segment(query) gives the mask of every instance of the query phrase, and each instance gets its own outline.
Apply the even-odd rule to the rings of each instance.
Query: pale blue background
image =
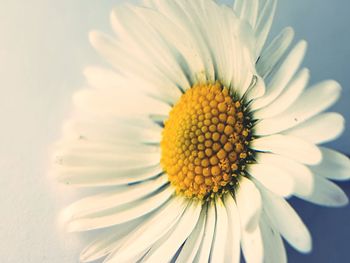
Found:
[[[77,257],[84,242],[76,235],[65,234],[56,224],[57,211],[71,200],[74,194],[66,190],[62,192],[45,173],[47,168],[49,144],[59,136],[61,123],[69,111],[71,93],[83,85],[82,68],[91,63],[103,63],[88,44],[87,35],[88,31],[94,28],[109,31],[109,11],[118,0],[95,1],[89,0],[27,0],[0,0],[0,7],[0,192],[0,261],[5,263],[40,262],[58,263],[65,262],[77,262]],[[328,78],[337,79],[344,87],[343,96],[334,110],[341,112],[349,119],[350,79],[349,67],[350,51],[350,20],[348,15],[350,4],[349,0],[335,0],[331,1],[319,0],[281,0],[279,6],[273,31],[274,35],[285,26],[290,25],[295,27],[297,40],[303,38],[309,41],[309,48],[304,64],[312,70],[312,83]],[[341,209],[325,209],[301,202],[293,201],[314,236],[314,252],[306,257],[289,250],[289,262],[347,262],[350,239],[350,214],[349,207]],[[350,154],[349,123],[348,131],[337,141],[331,146]],[[350,194],[350,184],[346,183],[341,185]]]

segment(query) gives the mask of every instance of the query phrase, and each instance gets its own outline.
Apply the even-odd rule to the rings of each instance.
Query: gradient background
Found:
[[[104,63],[88,44],[87,34],[90,29],[100,29],[109,33],[109,13],[112,6],[121,1],[115,0],[94,1],[90,0],[49,0],[1,0],[0,7],[0,135],[0,261],[5,263],[42,262],[54,263],[77,262],[78,254],[84,243],[85,235],[67,234],[57,226],[58,211],[64,206],[74,199],[74,191],[63,188],[45,174],[49,160],[50,143],[59,137],[61,124],[70,111],[70,99],[73,92],[84,84],[81,71],[88,64]],[[350,4],[348,0],[323,1],[317,0],[280,0],[272,35],[288,25],[293,26],[296,32],[296,39],[306,39],[309,43],[309,49],[303,64],[311,69],[313,83],[329,78],[337,79],[343,85],[343,96],[333,110],[340,112],[349,120],[350,78],[349,66],[350,52],[350,19],[348,15]],[[297,253],[288,247],[289,262],[347,262],[350,240],[350,213],[349,206],[339,209],[330,209],[320,207],[296,200],[291,201],[310,229],[314,240],[314,251],[306,256]],[[331,144],[331,146],[350,155],[349,124],[348,120],[347,130],[341,138]],[[340,186],[350,194],[350,183],[344,183]]]

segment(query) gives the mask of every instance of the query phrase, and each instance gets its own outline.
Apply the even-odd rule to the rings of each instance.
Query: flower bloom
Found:
[[[81,262],[87,262],[102,258],[109,262],[239,262],[241,248],[246,262],[286,263],[287,259],[282,237],[299,252],[309,252],[312,247],[311,237],[305,225],[285,199],[293,195],[316,204],[331,206],[347,205],[347,197],[339,187],[328,179],[349,180],[349,159],[337,152],[318,145],[334,139],[342,133],[345,121],[340,114],[323,112],[338,100],[341,89],[337,82],[330,80],[308,87],[309,70],[300,68],[307,46],[304,40],[290,48],[294,30],[286,28],[268,44],[266,43],[276,7],[276,0],[236,0],[233,8],[218,4],[211,0],[146,0],[140,5],[127,4],[116,7],[111,14],[111,23],[116,36],[112,37],[98,32],[90,33],[91,44],[114,68],[90,67],[85,70],[88,87],[77,92],[74,97],[75,112],[65,126],[62,139],[56,144],[54,171],[59,181],[73,186],[94,188],[100,191],[69,206],[65,211],[69,231],[85,231],[102,229],[100,236],[81,253]]]

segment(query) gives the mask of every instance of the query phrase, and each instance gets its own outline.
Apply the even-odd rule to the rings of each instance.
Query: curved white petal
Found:
[[[125,87],[121,88],[103,88],[97,89],[87,88],[76,92],[73,98],[74,103],[78,110],[82,113],[94,115],[100,115],[123,116],[127,115],[132,116],[132,115],[149,117],[150,115],[161,114],[166,115],[170,112],[171,108],[168,104],[145,95],[132,87]]]
[[[114,71],[114,70],[101,67],[97,66],[87,66],[84,70],[83,72],[87,82],[89,85],[91,87],[99,89],[102,88],[114,88],[118,89],[120,88],[127,87],[128,84],[126,78]]]
[[[123,145],[128,144],[158,144],[161,140],[161,134],[162,130],[161,127],[150,119],[140,118],[136,118],[128,116],[122,118],[107,116],[101,117],[103,116],[98,117],[94,115],[84,118],[75,118],[67,121],[64,127],[64,134],[65,140],[84,140],[101,143],[114,144],[119,144]]]
[[[252,232],[244,231],[243,229],[242,234],[242,238],[241,242],[242,250],[245,260],[248,263],[262,263],[264,258],[264,251],[262,238],[260,228],[258,225]]]
[[[277,71],[273,75],[270,82],[267,86],[268,88],[264,96],[258,99],[252,103],[252,110],[259,109],[269,104],[277,98],[281,93],[287,85],[297,71],[304,57],[306,50],[307,45],[305,41],[300,41],[290,53],[282,64]]]
[[[266,213],[262,213],[260,224],[260,228],[264,246],[264,256],[265,262],[274,263],[287,263],[287,256],[285,247],[282,239],[280,234],[271,223],[265,214]]]
[[[349,201],[347,196],[341,188],[334,183],[322,177],[316,175],[314,178],[314,188],[312,193],[308,195],[296,195],[299,197],[307,201],[320,205],[332,207],[339,207],[347,205]]]
[[[258,17],[259,1],[260,0],[245,1],[239,0],[235,0],[234,5],[234,9],[238,16],[242,19],[247,21],[252,28],[255,28],[256,22]]]
[[[315,166],[311,167],[312,171],[316,174],[320,176],[334,180],[339,180],[341,181],[350,179],[350,158],[338,152],[324,147],[320,147],[322,154],[322,162]]]
[[[106,192],[96,195],[87,197],[76,202],[72,204],[65,209],[63,213],[69,220],[77,218],[109,209],[127,204],[145,197],[150,194],[164,186],[168,181],[165,175],[159,178],[141,183],[140,184],[130,185],[121,190],[117,190]]]
[[[250,147],[255,150],[265,152],[270,152],[288,157],[299,162],[312,165],[317,164],[321,161],[322,157],[321,152],[318,147],[304,140],[300,139],[296,137],[283,135],[272,135],[263,137],[256,139],[252,141]]]
[[[108,35],[93,31],[89,34],[90,41],[93,47],[112,64],[115,69],[125,75],[128,80],[129,84],[141,91],[170,104],[176,102],[181,95],[181,92],[174,82],[168,79],[167,76],[163,75],[156,66],[149,63],[149,61],[142,61],[143,53],[135,54],[135,51],[126,45],[123,45]],[[134,60],[134,64],[130,62]]]
[[[284,132],[284,134],[298,137],[313,143],[316,144],[325,143],[333,140],[340,136],[344,130],[345,126],[345,120],[343,116],[337,113],[325,113],[316,116],[300,125],[293,128]]]
[[[303,69],[293,78],[284,91],[276,100],[264,107],[254,112],[254,119],[261,119],[270,118],[275,116],[281,113],[290,107],[299,97],[301,95],[307,84],[310,76],[309,69]]]
[[[239,217],[239,212],[236,204],[233,198],[229,193],[225,197],[224,202],[226,209],[228,217],[228,232],[226,244],[225,255],[225,263],[240,263],[240,251],[241,229],[241,225]]]
[[[304,165],[289,158],[284,157],[279,155],[267,153],[260,153],[257,157],[257,162],[270,165],[278,168],[289,174],[288,175],[292,178],[294,182],[294,186],[293,193],[297,194],[306,195],[311,194],[314,188],[314,177],[312,173],[308,167]],[[281,187],[285,184],[281,183]]]
[[[257,123],[256,127],[256,134],[261,135],[267,135],[277,133],[291,128],[300,124],[321,112],[325,110],[336,102],[340,95],[341,89],[340,85],[334,81],[324,81],[311,88],[307,89],[294,104],[290,106],[287,110],[280,114],[272,118],[264,119]]]
[[[221,199],[218,198],[215,202],[216,208],[216,225],[213,243],[212,246],[211,253],[210,257],[212,262],[224,263],[225,255],[226,244],[228,232],[228,226],[229,222],[228,219],[228,215],[226,211],[225,206]]]
[[[194,259],[201,244],[204,232],[206,219],[207,212],[207,208],[203,207],[198,222],[196,226],[186,241],[177,258],[175,262],[178,263],[182,263],[193,262]]]
[[[252,176],[268,189],[278,195],[282,196],[287,197],[293,194],[294,186],[294,182],[291,176],[285,170],[268,163],[260,162],[256,164],[250,164],[247,169],[248,173]]]
[[[287,241],[295,248],[299,251],[305,253],[310,252],[312,248],[312,242],[310,234],[307,228],[292,207],[288,203],[284,198],[275,195],[271,193],[267,190],[260,188],[261,193],[264,201],[264,209],[270,221]]]
[[[277,4],[277,0],[267,0],[263,2],[261,0],[260,3],[264,5],[260,8],[258,19],[256,24],[255,31],[257,41],[256,46],[256,55],[259,56],[264,46],[272,25],[273,19],[274,17]]]
[[[116,228],[116,227],[110,229],[106,232],[102,233],[98,238],[91,243],[85,248],[83,250],[80,254],[80,262],[89,262],[94,261],[103,257],[104,257],[113,251],[119,248],[126,239],[128,235],[137,225],[141,223],[143,219],[139,219],[125,224],[121,227]]]
[[[109,210],[102,213],[98,213],[89,215],[84,217],[74,219],[70,221],[67,227],[70,232],[84,231],[96,229],[103,228],[115,225],[122,224],[143,216],[157,209],[163,204],[170,198],[174,191],[171,187],[166,187],[161,191],[148,198],[128,204],[124,206]]]
[[[125,169],[115,168],[109,169],[111,168],[91,167],[54,169],[53,172],[59,182],[69,185],[80,187],[90,187],[113,186],[120,186],[132,184],[141,182],[155,178],[160,176],[164,176],[162,167],[159,165],[155,165],[157,166],[153,166],[138,168],[131,168]]]
[[[176,54],[174,54],[168,39],[163,39],[164,34],[160,35],[157,30],[159,25],[155,23],[154,18],[162,19],[164,24],[166,19],[156,12],[147,8],[139,7],[128,5],[120,5],[115,7],[111,15],[111,23],[114,30],[119,37],[136,52],[140,50],[137,57],[144,57],[144,61],[154,64],[157,69],[165,76],[173,82],[182,90],[187,90],[190,86],[186,73],[177,59]],[[142,27],[143,31],[138,29]]]
[[[280,60],[288,48],[294,36],[294,32],[291,27],[287,27],[278,34],[266,48],[262,50],[261,54],[256,64],[257,71],[264,79],[273,71]]]
[[[172,258],[183,243],[191,233],[197,224],[198,220],[202,207],[200,203],[194,202],[187,207],[182,216],[179,220],[176,226],[175,226],[168,239],[163,242],[160,247],[154,250],[152,248],[149,252],[149,255],[145,261],[146,262],[151,263],[155,262],[164,263],[170,262]]]
[[[178,198],[172,199],[160,209],[149,220],[142,224],[137,228],[128,236],[126,241],[122,245],[119,249],[114,252],[108,257],[107,261],[114,262],[116,259],[119,262],[127,262],[134,258],[143,252],[147,251],[151,246],[165,235],[178,221],[186,207],[187,203],[182,200]]]
[[[239,185],[235,196],[236,202],[240,217],[241,227],[246,231],[253,231],[258,225],[259,220],[262,206],[261,197],[259,192],[252,181],[244,177],[242,177],[239,182]]]
[[[205,227],[204,234],[201,245],[193,262],[197,262],[199,263],[204,262],[208,262],[210,257],[210,253],[212,245],[214,238],[216,219],[216,215],[215,206],[212,202],[208,205],[207,218]]]

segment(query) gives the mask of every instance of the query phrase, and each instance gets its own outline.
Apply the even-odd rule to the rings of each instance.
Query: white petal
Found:
[[[217,199],[215,203],[216,205],[216,225],[213,244],[212,245],[211,253],[210,257],[212,262],[216,262],[220,263],[221,262],[223,263],[225,258],[225,254],[226,242],[228,234],[228,215],[226,211],[225,206],[222,201],[221,199]]]
[[[313,143],[316,144],[325,143],[333,140],[340,136],[344,129],[345,123],[345,119],[340,114],[336,113],[325,113],[316,116],[298,126],[286,131],[284,134],[298,137]]]
[[[124,87],[122,88],[84,89],[76,92],[73,98],[74,103],[78,110],[87,114],[94,114],[118,116],[132,115],[149,117],[150,115],[161,114],[168,115],[171,109],[170,105],[142,94],[137,89]]]
[[[234,4],[234,9],[240,18],[245,20],[249,23],[252,28],[254,28],[256,23],[257,19],[259,4],[259,0],[246,1],[236,0]]]
[[[119,262],[127,262],[134,258],[143,252],[148,250],[151,246],[165,235],[169,230],[173,228],[178,221],[186,207],[187,203],[184,200],[177,198],[172,199],[162,208],[153,216],[148,221],[141,225],[132,232],[128,237],[125,243],[116,251],[111,254],[108,259],[111,262],[115,262],[116,259]]]
[[[142,144],[155,144],[161,142],[161,136],[162,128],[150,119],[140,118],[136,118],[128,116],[123,118],[107,116],[104,117],[91,115],[86,118],[76,118],[72,119],[65,124],[64,131],[64,136],[72,140],[86,140],[101,143],[116,144],[133,144],[137,143]]]
[[[132,184],[155,178],[160,176],[164,176],[162,167],[159,165],[147,167],[137,168],[124,169],[116,168],[106,168],[99,167],[95,168],[91,167],[87,167],[56,169],[53,172],[57,180],[67,185],[71,185],[81,187],[113,186],[119,186]]]
[[[280,234],[270,222],[269,220],[263,212],[262,214],[260,224],[260,228],[264,245],[264,257],[266,262],[273,263],[286,263],[287,261],[286,249],[285,249],[283,241]]]
[[[250,146],[253,149],[259,151],[270,152],[282,155],[305,164],[309,164],[313,165],[319,163],[322,158],[321,152],[317,146],[301,139],[295,137],[283,135],[272,135],[253,140]]]
[[[287,110],[275,117],[261,120],[256,126],[256,134],[261,135],[265,135],[277,133],[288,129],[298,125],[302,123],[312,117],[325,110],[336,102],[340,95],[341,89],[340,85],[334,81],[324,81],[311,88],[307,89],[294,104],[290,106]]]
[[[205,226],[206,217],[207,213],[207,209],[203,208],[197,224],[196,226],[186,241],[177,259],[176,258],[176,263],[180,263],[193,262],[198,250],[200,247],[204,232]]]
[[[188,89],[190,85],[185,73],[172,50],[168,43],[161,38],[165,36],[158,35],[157,29],[159,25],[150,17],[150,13],[160,16],[160,14],[152,10],[141,7],[126,5],[120,5],[115,7],[111,15],[111,21],[113,28],[118,36],[122,37],[122,40],[127,42],[134,51],[140,50],[138,57],[143,56],[145,61],[150,61],[150,64],[154,64],[161,73],[184,90]],[[137,30],[141,28],[144,30]]]
[[[323,157],[321,163],[316,166],[311,167],[312,171],[316,174],[320,176],[334,180],[339,180],[341,181],[350,179],[350,158],[340,153],[330,149],[322,147],[320,147],[321,152]]]
[[[90,86],[96,88],[119,88],[126,87],[127,84],[126,79],[119,74],[117,72],[110,69],[100,67],[96,66],[89,66],[84,69],[84,75],[89,85]]]
[[[257,162],[259,163],[268,164],[277,167],[285,172],[287,172],[294,182],[294,187],[293,192],[297,194],[307,195],[313,192],[314,184],[314,177],[312,173],[308,167],[290,159],[279,155],[266,153],[260,153],[257,157]]]
[[[276,100],[264,107],[254,112],[254,119],[261,119],[270,118],[275,116],[281,113],[290,107],[299,97],[302,93],[308,82],[310,75],[309,70],[303,69],[298,73],[288,85],[288,86],[280,96]]]
[[[149,253],[151,255],[144,261],[150,263],[154,262],[165,263],[170,262],[172,258],[183,243],[191,233],[197,224],[198,220],[202,207],[200,203],[195,202],[190,204],[185,211],[179,221],[175,227],[172,231],[168,239],[163,243],[162,243],[160,247],[155,250],[151,249]]]
[[[131,49],[130,46],[124,45],[105,34],[97,32],[90,32],[89,38],[92,45],[106,60],[112,64],[115,69],[134,82],[129,83],[139,83],[139,85],[134,84],[133,86],[144,92],[150,94],[154,97],[171,104],[177,101],[181,94],[181,92],[178,88],[175,83],[170,80],[163,74],[160,71],[152,61],[145,60],[142,52],[135,52],[135,49]]]
[[[85,248],[80,254],[80,262],[89,262],[94,261],[103,257],[110,253],[114,250],[118,249],[121,245],[126,239],[129,233],[141,222],[142,220],[138,220],[125,224],[121,227],[115,227],[110,229],[106,232],[102,234],[94,241]]]
[[[288,203],[286,200],[269,192],[267,190],[260,188],[261,193],[264,201],[264,209],[270,221],[287,241],[295,248],[299,251],[305,253],[310,252],[312,248],[312,242],[310,234],[307,228],[292,207]]]
[[[203,262],[207,262],[209,261],[210,253],[214,237],[215,228],[216,214],[215,207],[213,203],[208,204],[207,219],[205,227],[204,234],[200,248],[198,251],[195,259],[194,262],[199,262],[199,263]]]
[[[287,85],[297,71],[304,57],[306,50],[307,45],[305,41],[300,41],[290,53],[276,72],[272,77],[270,82],[267,86],[268,88],[264,96],[256,100],[252,105],[253,110],[259,109],[269,104],[277,98],[281,93]]]
[[[348,204],[348,197],[341,188],[334,183],[326,179],[316,175],[314,178],[315,182],[313,192],[309,195],[296,195],[299,197],[307,201],[320,205],[332,207],[340,207],[344,206]]]
[[[263,185],[268,189],[278,195],[286,197],[292,195],[294,188],[294,182],[291,176],[284,170],[269,163],[260,162],[257,164],[250,164],[248,167],[248,173],[251,175]]]
[[[197,25],[192,21],[193,17],[199,10],[198,8],[193,10],[188,2],[189,1],[181,1],[153,0],[152,3],[159,12],[163,14],[159,15],[148,13],[148,19],[161,35],[166,42],[177,50],[180,63],[185,69],[190,76],[192,83],[202,80],[202,81],[207,79],[210,81],[214,80],[214,72],[212,58],[209,50]],[[207,73],[208,75],[202,74]]]
[[[263,243],[261,235],[260,227],[258,226],[251,232],[246,231],[242,231],[242,238],[241,242],[242,250],[245,260],[248,263],[262,263],[264,258],[263,251]]]
[[[64,211],[65,216],[70,220],[76,218],[99,212],[105,210],[120,206],[140,199],[148,195],[164,186],[168,181],[167,176],[162,176],[156,179],[144,182],[139,184],[127,186],[122,190],[116,190],[88,197],[80,200],[74,203],[67,207]]]
[[[273,20],[277,4],[277,0],[268,0],[264,1],[263,6],[260,11],[255,30],[256,34],[257,41],[256,46],[256,53],[259,57],[264,46],[270,30]],[[261,5],[262,1],[260,1]]]
[[[240,261],[240,250],[241,230],[241,226],[239,218],[239,212],[237,208],[236,204],[233,198],[229,193],[225,197],[224,203],[225,205],[228,217],[228,223],[229,221],[228,228],[229,226],[226,244],[225,255],[225,263],[239,263]]]
[[[169,199],[173,193],[173,188],[167,187],[160,192],[146,199],[134,202],[118,208],[107,211],[103,213],[98,213],[77,219],[73,219],[68,225],[68,230],[72,232],[81,231],[85,231],[95,229],[103,228],[124,223],[143,216],[157,209]]]
[[[259,220],[261,211],[261,206],[262,206],[260,193],[253,183],[248,178],[242,177],[239,183],[239,187],[236,191],[236,196],[235,196],[237,207],[239,211],[241,226],[246,231],[253,231],[258,225]]]
[[[287,27],[276,37],[272,41],[267,48],[263,49],[258,61],[256,65],[258,73],[264,78],[268,76],[278,63],[288,48],[294,36],[294,32],[292,28]]]

